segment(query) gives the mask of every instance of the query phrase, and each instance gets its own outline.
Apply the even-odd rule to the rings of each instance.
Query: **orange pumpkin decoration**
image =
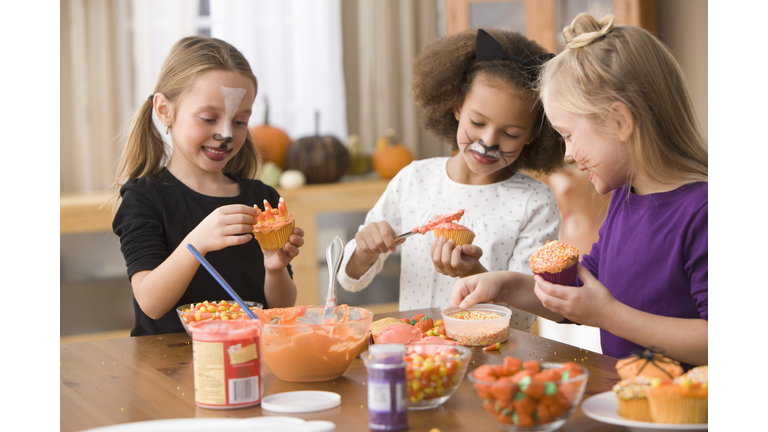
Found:
[[[385,133],[385,135],[379,138],[376,149],[372,157],[372,161],[374,169],[383,179],[391,179],[403,168],[413,161],[413,156],[407,147],[401,143],[396,143],[394,130],[390,128]]]
[[[428,317],[425,317],[425,318],[419,321],[415,324],[415,328],[416,327],[424,333],[428,331],[433,328],[433,319]]]
[[[272,161],[282,169],[285,169],[285,162],[287,150],[291,143],[291,139],[284,131],[269,124],[269,104],[265,97],[265,116],[263,125],[256,126],[250,129],[254,142],[264,163]]]

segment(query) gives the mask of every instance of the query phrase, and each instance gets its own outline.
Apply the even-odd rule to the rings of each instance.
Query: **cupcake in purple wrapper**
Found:
[[[568,244],[556,240],[548,242],[543,246],[534,252],[529,259],[530,266],[534,273],[540,276],[551,283],[562,285],[569,285],[575,280],[577,273],[577,266],[579,253],[577,248]]]

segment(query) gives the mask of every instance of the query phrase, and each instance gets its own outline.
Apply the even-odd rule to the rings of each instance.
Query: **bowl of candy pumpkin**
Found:
[[[541,363],[535,360],[525,361],[512,356],[506,356],[500,365],[482,365],[470,373],[469,377],[485,409],[505,430],[514,432],[553,431],[561,427],[581,403],[589,376],[588,370],[574,362],[556,363]]]

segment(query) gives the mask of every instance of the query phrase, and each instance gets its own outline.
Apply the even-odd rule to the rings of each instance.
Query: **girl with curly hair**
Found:
[[[495,270],[508,270],[530,273],[528,258],[535,249],[559,235],[560,217],[555,197],[547,185],[522,172],[549,173],[562,166],[564,148],[546,118],[537,94],[533,89],[541,65],[553,56],[536,43],[515,32],[493,29],[470,29],[459,34],[438,39],[426,47],[414,61],[412,90],[421,114],[421,123],[436,136],[452,144],[454,156],[415,161],[398,173],[367,217],[365,223],[347,246],[339,275],[340,284],[348,291],[358,291],[368,286],[390,254],[402,245],[399,308],[403,310],[448,306],[451,290],[457,278]],[[474,244],[455,245],[454,241],[430,235],[419,235],[395,241],[395,236],[427,222],[439,215],[456,213],[459,208],[465,210],[459,223],[475,233]],[[516,310],[511,324],[513,328],[530,331],[535,319],[533,314]]]

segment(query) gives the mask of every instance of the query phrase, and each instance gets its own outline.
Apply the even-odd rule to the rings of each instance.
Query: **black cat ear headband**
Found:
[[[542,54],[526,59],[516,56],[508,55],[491,35],[482,29],[478,29],[476,37],[475,50],[476,57],[475,62],[485,60],[510,59],[519,63],[526,68],[535,68],[541,65],[555,56],[555,54],[549,53]]]

